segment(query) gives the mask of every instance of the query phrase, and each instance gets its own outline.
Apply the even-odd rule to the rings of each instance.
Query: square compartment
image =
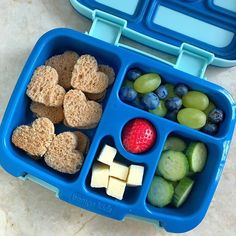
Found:
[[[87,191],[88,191],[94,195],[98,194],[99,195],[106,199],[110,199],[110,201],[117,201],[121,203],[119,204],[124,204],[131,205],[135,204],[139,198],[141,191],[142,186],[132,187],[130,187],[126,186],[126,187],[123,200],[118,200],[106,194],[106,192],[105,188],[92,188],[90,185],[91,178],[92,172],[92,168],[91,168],[90,169],[86,179],[86,185]],[[114,161],[126,165],[127,167],[132,164],[136,164],[139,165],[144,166],[144,170],[143,183],[145,182],[145,178],[147,170],[147,165],[144,163],[135,163],[130,161],[126,158],[122,156],[121,155],[117,149],[117,153],[115,158]],[[116,148],[115,142],[111,136],[105,136],[101,141],[98,148],[92,164],[91,166],[92,167],[95,162],[97,161],[97,157],[98,157],[104,145],[106,144],[115,148]]]

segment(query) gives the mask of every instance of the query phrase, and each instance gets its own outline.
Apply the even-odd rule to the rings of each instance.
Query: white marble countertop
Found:
[[[123,222],[114,221],[77,208],[58,200],[53,193],[29,181],[24,182],[11,176],[4,171],[0,169],[0,236],[44,236],[55,235],[59,236],[94,235],[98,236],[113,235],[113,236],[124,235],[129,236],[134,235],[138,236],[149,235],[169,235],[161,229],[157,230],[154,226],[144,222],[138,222],[131,220],[127,220]],[[45,32],[53,28],[60,27],[67,27],[76,29],[83,32],[89,29],[90,21],[75,13],[67,0],[1,0],[0,9],[0,122],[14,86],[26,60],[37,39]],[[236,236],[236,170],[236,163],[235,159],[236,153],[236,143],[235,136],[229,154],[225,170],[208,212],[204,220],[197,228],[190,232],[182,235],[195,236],[220,236],[224,235],[231,236]],[[210,68],[207,72],[207,76],[209,80],[226,88],[233,96],[236,101],[236,67],[228,69]]]

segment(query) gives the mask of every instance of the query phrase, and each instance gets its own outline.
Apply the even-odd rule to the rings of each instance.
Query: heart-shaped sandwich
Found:
[[[99,71],[98,69],[98,65],[96,60],[93,56],[89,55],[82,55],[78,60],[74,67],[72,74],[71,84],[74,89],[80,90],[87,93],[93,93],[98,94],[103,92],[108,86],[109,80],[108,76],[104,73]]]
[[[57,71],[53,68],[49,66],[41,66],[36,69],[36,70],[28,86],[26,94],[35,102],[41,103],[47,106],[57,107],[62,105],[65,94],[65,89],[59,85],[58,84],[58,75]]]
[[[54,131],[54,126],[52,122],[47,118],[39,118],[33,122],[31,126],[24,125],[20,126],[14,130],[12,137],[12,141],[15,146],[23,150],[29,154],[33,159],[40,159],[46,152],[52,141],[55,136]]]
[[[79,149],[79,138],[76,132],[65,132],[56,136],[48,149],[48,150],[45,155],[45,161],[48,166],[60,172],[70,174],[74,174],[79,171],[83,163],[84,159],[82,152]]]
[[[78,139],[78,149],[81,153],[82,151],[82,154],[86,155],[88,152],[90,145],[90,141],[88,137],[83,133],[79,131],[77,131],[73,133],[77,134],[76,135]]]
[[[66,51],[65,53],[51,57],[46,63],[47,66],[49,66],[53,67],[57,71],[59,78],[59,85],[60,85],[67,90],[71,88],[71,82],[72,72],[74,68],[74,66],[79,58],[79,56],[76,52],[70,51]]]
[[[66,93],[64,100],[64,108],[65,124],[71,127],[78,128],[89,128],[94,127],[97,125],[101,118],[102,114],[102,106],[96,102],[87,100],[85,95],[82,91],[76,90],[70,90],[70,91]]]
[[[115,73],[112,67],[111,67],[107,65],[99,65],[98,68],[99,71],[105,73],[108,77],[108,85],[112,85],[114,83],[115,79]]]
[[[32,102],[30,106],[30,110],[38,117],[45,117],[49,119],[55,124],[57,124],[63,121],[64,119],[64,115],[63,108],[62,106],[58,107],[51,107],[45,106],[45,105],[40,103]]]

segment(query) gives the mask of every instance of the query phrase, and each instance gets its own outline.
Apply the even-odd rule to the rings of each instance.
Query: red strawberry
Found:
[[[125,148],[128,152],[135,153],[142,153],[147,151],[151,149],[151,148],[154,144],[156,140],[156,131],[152,124],[148,121],[149,120],[138,118],[140,119],[136,119],[132,120],[126,124],[122,132],[122,141]]]

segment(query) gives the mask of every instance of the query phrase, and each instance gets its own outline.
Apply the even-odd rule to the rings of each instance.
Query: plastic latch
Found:
[[[193,75],[201,78],[206,79],[204,76],[208,65],[212,63],[215,57],[214,54],[213,54],[202,49],[197,48],[197,47],[184,43],[181,46],[179,55],[175,66],[173,66],[177,69]]]
[[[124,28],[126,28],[127,24],[127,21],[120,18],[107,13],[103,12],[99,10],[95,10],[93,13],[93,23],[89,33],[90,36],[94,37],[109,43],[116,45],[118,45],[121,36]]]
[[[47,183],[46,182],[39,179],[29,174],[27,174],[27,175],[19,177],[20,179],[25,180],[23,181],[29,180],[36,183],[49,190],[53,192],[55,192],[57,198],[59,195],[59,190],[55,187]]]

